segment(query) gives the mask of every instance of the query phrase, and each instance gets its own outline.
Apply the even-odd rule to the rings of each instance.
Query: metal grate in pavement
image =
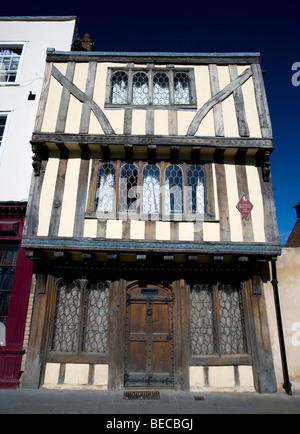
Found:
[[[158,391],[125,391],[123,397],[123,399],[132,400],[156,400],[160,399],[160,392]]]

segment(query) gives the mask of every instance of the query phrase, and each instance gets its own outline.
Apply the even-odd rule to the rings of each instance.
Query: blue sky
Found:
[[[261,67],[265,72],[265,83],[272,123],[274,144],[275,149],[271,157],[271,168],[277,213],[279,232],[283,237],[289,234],[296,222],[296,213],[293,207],[300,199],[300,86],[292,85],[292,65],[300,60],[300,5],[295,1],[288,1],[265,2],[254,0],[250,2],[201,1],[171,2],[169,0],[145,2],[133,0],[122,1],[118,0],[91,2],[77,2],[52,0],[51,2],[32,1],[28,2],[5,2],[1,7],[1,16],[45,16],[76,15],[79,19],[79,35],[89,31],[95,43],[96,51],[152,51],[175,52],[261,52]]]

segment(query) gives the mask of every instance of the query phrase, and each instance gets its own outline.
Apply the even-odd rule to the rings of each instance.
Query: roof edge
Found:
[[[0,16],[0,21],[64,21],[77,20],[78,16],[8,16],[6,17]]]

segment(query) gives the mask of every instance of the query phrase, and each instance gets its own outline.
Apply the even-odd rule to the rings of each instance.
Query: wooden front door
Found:
[[[125,367],[124,385],[128,387],[172,387],[174,383],[174,354],[173,331],[173,299],[171,290],[155,285],[147,285],[143,287],[136,286],[128,290],[127,295],[126,324]]]

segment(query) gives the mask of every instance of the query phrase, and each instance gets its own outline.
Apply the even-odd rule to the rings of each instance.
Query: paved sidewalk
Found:
[[[275,394],[241,393],[199,393],[172,391],[160,391],[160,399],[152,400],[132,400],[124,399],[124,394],[121,390],[117,392],[96,390],[52,390],[40,388],[42,389],[35,389],[0,390],[0,414],[95,414],[118,415],[152,415],[152,417],[158,417],[157,415],[167,415],[226,414],[300,414],[300,392],[295,392],[291,397],[283,392]]]

